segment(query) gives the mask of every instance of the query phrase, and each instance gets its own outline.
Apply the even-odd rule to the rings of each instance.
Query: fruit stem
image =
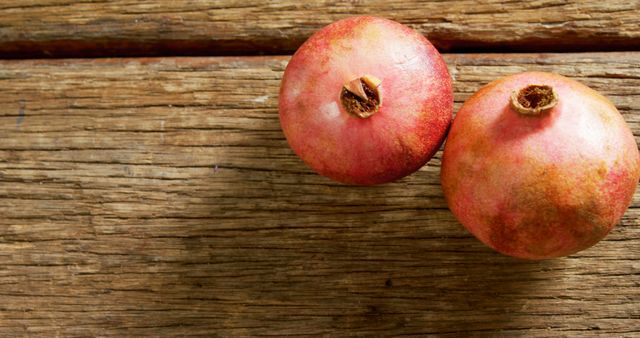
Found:
[[[360,118],[367,118],[375,114],[378,110],[382,102],[382,98],[379,91],[381,80],[371,75],[365,75],[345,83],[341,91],[340,98],[342,105],[347,112]]]
[[[528,85],[517,91],[513,92],[510,99],[511,107],[519,113],[525,115],[539,115],[555,107],[558,102],[558,94],[553,87],[546,85]]]

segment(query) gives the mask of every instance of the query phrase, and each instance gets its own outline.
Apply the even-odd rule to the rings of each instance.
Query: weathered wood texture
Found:
[[[335,336],[366,335],[438,334],[444,336],[632,336],[640,333],[640,192],[619,226],[598,246],[565,259],[537,262],[520,261],[494,253],[469,235],[448,211],[439,186],[439,155],[420,171],[396,183],[373,187],[342,186],[312,173],[289,149],[278,124],[277,101],[279,81],[288,57],[233,57],[225,58],[194,58],[0,61],[0,325],[0,336],[55,336],[290,335],[323,334]],[[528,69],[555,71],[578,79],[609,96],[640,139],[640,53],[577,54],[446,55],[454,79],[456,106],[482,85],[499,76]]]
[[[506,1],[491,0],[419,1],[389,0],[367,1],[299,1],[225,0],[157,1],[153,2],[130,0],[99,1],[55,0],[13,0],[0,3],[0,55],[7,57],[42,56],[161,55],[208,55],[274,53],[291,53],[315,30],[338,19],[354,15],[375,15],[384,16],[412,26],[428,36],[441,50],[471,50],[568,51],[637,50],[640,44],[640,0]]]

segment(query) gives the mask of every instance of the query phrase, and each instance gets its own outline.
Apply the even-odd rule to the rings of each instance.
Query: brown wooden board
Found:
[[[521,261],[496,254],[467,233],[448,211],[439,186],[439,155],[418,172],[397,182],[375,187],[352,187],[334,183],[311,172],[289,149],[278,124],[277,101],[279,82],[288,57],[229,57],[221,58],[187,58],[1,61],[0,75],[0,336],[160,336],[361,335],[520,336],[634,336],[640,333],[640,192],[618,227],[598,246],[567,258],[539,262]],[[455,82],[456,107],[482,85],[502,75],[527,70],[554,71],[575,78],[604,93],[614,102],[640,140],[640,53],[445,55]]]
[[[414,28],[426,35],[442,50],[471,51],[579,51],[638,50],[640,43],[640,2],[636,0],[508,1],[489,0],[419,1],[391,0],[367,1],[281,1],[237,0],[143,1],[11,0],[0,3],[0,57],[83,57],[113,55],[204,55],[278,53],[288,55],[316,30],[338,19],[355,15],[375,15],[397,20]]]

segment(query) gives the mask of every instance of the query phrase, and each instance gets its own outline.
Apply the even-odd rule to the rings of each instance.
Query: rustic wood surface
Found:
[[[352,187],[334,183],[311,172],[290,150],[279,128],[277,109],[278,85],[288,57],[191,58],[0,61],[0,336],[177,336],[344,335],[539,336],[640,336],[640,192],[620,224],[600,245],[567,258],[538,262],[522,261],[495,254],[466,232],[447,209],[439,184],[439,154],[422,170],[398,182],[375,187]],[[445,55],[455,82],[456,107],[480,86],[500,76],[528,69],[554,71],[577,79],[603,92],[615,103],[640,140],[640,53]]]
[[[471,50],[568,51],[637,50],[640,44],[640,0],[579,0],[505,1],[500,0],[408,1],[403,0],[349,1],[296,1],[229,0],[151,1],[123,0],[106,1],[48,0],[11,0],[0,3],[0,54],[13,57],[38,56],[165,55],[218,55],[222,54],[291,53],[315,30],[338,19],[354,15],[381,15],[407,24],[425,34],[442,50]]]

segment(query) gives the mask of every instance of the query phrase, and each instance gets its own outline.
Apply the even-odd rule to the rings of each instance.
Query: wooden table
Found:
[[[513,2],[456,0],[451,2],[379,1],[266,2],[262,1],[136,1],[6,0],[0,8],[0,102],[0,336],[305,336],[390,336],[411,335],[516,337],[521,336],[640,336],[640,192],[617,228],[596,247],[566,258],[538,262],[522,261],[496,254],[467,233],[447,209],[439,183],[440,153],[418,172],[397,182],[375,187],[354,187],[337,184],[313,173],[290,150],[279,127],[277,107],[279,81],[289,56],[313,31],[337,19],[356,14],[382,15],[403,22],[428,35],[443,52],[455,82],[456,108],[480,86],[500,76],[526,70],[553,71],[577,79],[605,94],[614,102],[640,141],[640,1],[549,1]]]

